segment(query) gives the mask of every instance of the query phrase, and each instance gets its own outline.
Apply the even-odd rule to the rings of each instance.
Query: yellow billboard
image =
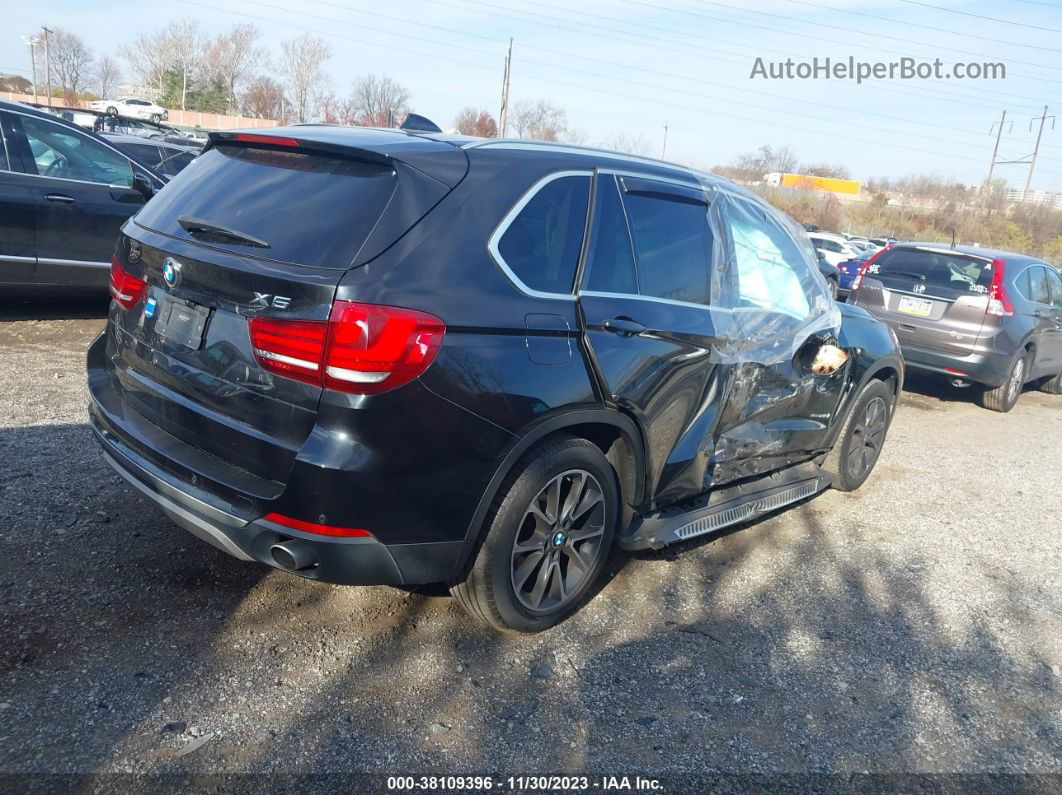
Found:
[[[861,188],[861,183],[857,181],[833,178],[804,175],[788,173],[780,174],[780,186],[790,188],[808,190],[815,190],[836,193],[855,195],[859,195]]]

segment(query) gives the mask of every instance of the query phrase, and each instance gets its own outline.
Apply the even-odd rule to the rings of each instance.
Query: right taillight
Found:
[[[110,293],[114,301],[125,310],[133,307],[146,291],[147,283],[143,280],[131,275],[121,266],[116,256],[112,255],[110,275]]]
[[[280,375],[324,387],[355,394],[377,394],[408,383],[423,373],[434,359],[445,333],[445,325],[439,318],[416,310],[343,301],[335,301],[328,321],[303,321],[272,318],[251,318],[249,325],[251,340],[256,357],[263,368]]]
[[[1005,268],[1004,260],[994,259],[992,263],[992,279],[989,291],[989,299],[986,311],[987,315],[1002,317],[1014,316],[1014,308],[1010,301],[1004,284]]]
[[[878,251],[861,266],[853,280],[850,290],[853,291],[857,290],[861,284],[863,277],[870,265],[876,261],[881,255],[892,248],[892,246],[887,246]]]

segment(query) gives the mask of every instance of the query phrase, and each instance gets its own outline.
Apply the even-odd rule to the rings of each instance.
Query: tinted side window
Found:
[[[840,253],[844,250],[838,242],[826,239],[819,239],[813,238],[812,241],[816,247],[825,250],[836,253]]]
[[[615,178],[611,175],[602,175],[598,179],[589,250],[585,267],[585,284],[588,291],[637,294],[638,290],[634,260],[629,233]]]
[[[1042,304],[1051,304],[1050,293],[1047,279],[1048,275],[1047,270],[1041,267],[1035,266],[1028,269],[1026,275],[1029,283],[1025,292],[1030,301]]]
[[[637,258],[639,290],[642,295],[701,304],[709,304],[708,284],[714,239],[708,220],[707,205],[677,198],[673,200],[662,195],[643,195],[628,192],[625,201]]]
[[[1052,305],[1058,307],[1062,307],[1062,277],[1059,273],[1049,268],[1044,270],[1047,273]]]
[[[133,172],[128,160],[119,154],[95,140],[63,126],[40,119],[24,116],[21,121],[38,175],[108,184],[119,184],[130,188],[133,183]]]
[[[6,123],[4,116],[0,113],[0,170],[12,170],[10,164],[7,151],[8,146],[4,130]]]
[[[550,293],[570,293],[582,245],[589,197],[590,179],[588,175],[574,175],[553,179],[538,190],[510,223],[498,242],[498,252],[506,265],[524,285],[534,290]]]

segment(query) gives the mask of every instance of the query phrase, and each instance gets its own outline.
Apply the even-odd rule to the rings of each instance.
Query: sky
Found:
[[[841,163],[858,179],[928,172],[973,186],[986,178],[1001,114],[1008,112],[998,160],[1025,160],[1026,164],[996,165],[994,176],[1024,188],[1043,106],[1062,107],[1062,0],[1012,0],[1005,2],[950,0],[627,0],[395,0],[389,3],[364,0],[79,0],[42,0],[10,6],[0,38],[0,71],[30,75],[29,53],[19,38],[44,24],[80,34],[97,55],[163,25],[172,17],[194,16],[208,33],[218,33],[237,22],[256,21],[266,48],[278,54],[280,41],[309,31],[330,41],[334,53],[327,66],[336,94],[345,95],[355,77],[371,72],[391,76],[411,90],[413,109],[447,128],[460,108],[471,105],[498,113],[505,51],[513,38],[511,101],[547,99],[567,109],[569,123],[592,145],[608,145],[619,136],[644,141],[648,155],[661,156],[667,124],[666,157],[707,169],[763,145],[790,147],[804,163]],[[1002,62],[1006,68],[1005,80],[872,79],[862,83],[833,79],[762,79],[750,77],[756,62],[822,59],[890,62],[906,56],[923,62],[940,58],[945,72],[956,62]],[[1062,118],[1054,130],[1048,118],[1031,188],[1062,191]]]

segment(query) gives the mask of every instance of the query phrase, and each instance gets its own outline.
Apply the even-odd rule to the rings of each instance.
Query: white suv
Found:
[[[830,233],[814,232],[808,232],[809,236],[815,248],[823,254],[825,259],[830,265],[837,266],[842,262],[859,256],[859,252],[842,235]]]
[[[90,109],[98,111],[102,111],[110,114],[147,120],[157,123],[168,118],[168,113],[166,109],[145,99],[125,97],[116,99],[94,101],[90,103]]]

